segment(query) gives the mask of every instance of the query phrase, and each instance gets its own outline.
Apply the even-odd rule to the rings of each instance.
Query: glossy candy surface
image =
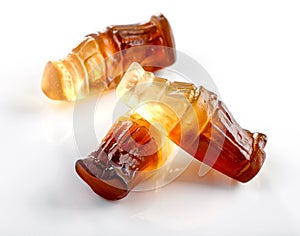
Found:
[[[171,28],[166,18],[161,14],[152,16],[149,22],[137,24],[112,26],[108,27],[104,31],[89,35],[75,48],[64,59],[55,61],[49,61],[45,67],[42,82],[42,89],[46,96],[54,100],[71,101],[84,98],[90,94],[102,92],[102,91],[115,88],[119,81],[120,77],[127,69],[130,64],[134,61],[141,63],[147,70],[154,71],[174,63],[175,59],[175,45]]]
[[[76,170],[78,174],[92,189],[97,194],[109,200],[117,200],[126,196],[131,190],[135,186],[142,181],[152,176],[155,172],[155,170],[163,165],[170,152],[170,141],[159,132],[155,127],[136,114],[129,116],[120,117],[113,125],[101,142],[98,148],[87,157],[76,162]]]
[[[261,168],[265,159],[265,155],[264,148],[267,141],[266,135],[259,133],[252,133],[240,127],[222,101],[218,100],[217,95],[207,90],[203,87],[197,87],[191,83],[177,82],[171,82],[166,79],[156,77],[153,73],[145,71],[139,64],[134,62],[123,77],[117,89],[117,93],[121,100],[130,107],[136,109],[143,118],[152,124],[161,124],[164,128],[168,137],[179,146],[197,159],[226,175],[241,182],[246,182],[253,178]]]

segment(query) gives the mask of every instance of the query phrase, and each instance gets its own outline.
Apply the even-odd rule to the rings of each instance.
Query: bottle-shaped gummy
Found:
[[[170,139],[179,146],[197,159],[226,175],[241,182],[246,182],[253,178],[261,168],[265,159],[265,155],[264,148],[267,141],[266,135],[259,133],[253,133],[240,127],[231,114],[223,102],[218,99],[217,95],[201,86],[197,88],[196,86],[190,83],[178,82],[171,82],[163,78],[155,77],[153,73],[145,71],[139,64],[133,63],[123,77],[117,89],[117,93],[121,100],[130,107],[136,109],[140,106],[144,109],[135,110],[146,120],[152,124],[161,124]]]
[[[96,193],[106,199],[111,200],[117,200],[124,197],[139,183],[153,175],[157,169],[161,167],[165,162],[171,151],[170,140],[164,136],[152,125],[137,114],[120,117],[113,125],[101,142],[98,148],[87,157],[76,162],[76,170],[78,174],[92,189]]]
[[[121,76],[132,62],[138,62],[148,70],[153,71],[173,64],[175,60],[175,44],[171,28],[166,18],[161,14],[152,16],[149,22],[136,24],[112,26],[106,28],[106,30],[86,36],[84,40],[75,48],[64,59],[55,61],[49,61],[45,67],[42,82],[42,90],[48,97],[55,100],[72,101],[83,98],[92,93],[98,93],[108,89],[114,89],[118,83]]]

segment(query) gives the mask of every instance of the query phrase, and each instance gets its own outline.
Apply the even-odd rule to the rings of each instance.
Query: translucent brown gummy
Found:
[[[96,193],[106,199],[111,200],[117,200],[126,196],[131,190],[136,185],[153,174],[153,170],[155,170],[163,164],[165,159],[168,154],[168,145],[162,140],[162,136],[153,126],[150,131],[151,125],[141,117],[132,115],[133,116],[120,118],[111,128],[100,144],[96,151],[92,152],[89,157],[77,161],[75,166],[78,174],[92,189]]]
[[[52,61],[48,62],[44,70],[42,81],[42,90],[48,97],[55,100],[72,101],[83,98],[93,93],[115,88],[119,81],[120,77],[127,69],[130,64],[134,61],[141,63],[148,71],[154,71],[163,67],[171,65],[175,60],[175,53],[173,49],[175,45],[171,28],[166,18],[162,14],[152,16],[149,22],[129,25],[110,26],[103,31],[86,36],[84,40],[66,57],[62,60]]]
[[[208,91],[201,86],[199,98],[194,102],[199,104],[198,105],[206,107],[207,117],[207,121],[199,126],[201,130],[195,137],[195,132],[190,129],[186,129],[186,124],[184,121],[177,124],[169,134],[168,137],[178,145],[199,160],[230,177],[241,182],[246,182],[252,179],[260,170],[264,162],[266,156],[264,150],[267,140],[266,134],[258,133],[253,133],[240,127],[224,104],[223,102],[217,100],[217,98],[215,94]],[[211,112],[207,107],[213,103],[217,103],[215,109]],[[189,112],[197,112],[197,110],[189,111],[181,118],[184,120],[189,116]],[[199,121],[202,114],[196,114]]]
[[[162,124],[169,138],[179,146],[194,157],[224,174],[232,178],[242,182],[246,182],[253,178],[260,170],[264,162],[266,155],[264,150],[267,140],[266,134],[258,133],[253,133],[240,127],[231,114],[223,102],[218,99],[217,95],[201,86],[197,88],[196,86],[190,83],[178,82],[171,82],[166,79],[155,77],[153,73],[145,71],[136,63],[134,62],[122,79],[117,89],[117,93],[123,102],[132,108],[138,107],[142,105],[143,109],[136,110],[142,117],[152,124]]]

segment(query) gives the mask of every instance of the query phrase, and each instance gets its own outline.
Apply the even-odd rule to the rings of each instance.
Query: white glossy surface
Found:
[[[173,235],[276,235],[299,235],[300,190],[298,182],[300,178],[299,139],[299,85],[300,25],[299,5],[297,1],[202,1],[190,1],[164,2],[152,1],[145,5],[140,1],[118,1],[104,2],[89,0],[79,3],[56,1],[35,3],[35,1],[12,1],[0,3],[1,40],[0,45],[0,95],[0,131],[1,153],[0,178],[0,235],[165,235],[169,233]],[[73,133],[73,106],[50,101],[41,92],[40,85],[43,68],[48,59],[60,59],[87,34],[111,24],[131,23],[146,20],[155,12],[163,12],[172,25],[178,49],[189,54],[207,69],[217,85],[223,99],[239,123],[245,128],[266,133],[269,139],[266,149],[267,160],[262,170],[255,179],[247,184],[238,184],[213,171],[203,177],[197,177],[198,166],[191,165],[190,170],[165,187],[153,191],[132,193],[120,202],[108,202],[95,195],[75,174],[74,163],[79,156]],[[112,121],[102,119],[95,128],[99,137],[105,133]],[[94,144],[86,142],[85,151],[91,150]],[[111,110],[111,105],[105,104],[107,111]],[[109,111],[103,117],[110,117]]]

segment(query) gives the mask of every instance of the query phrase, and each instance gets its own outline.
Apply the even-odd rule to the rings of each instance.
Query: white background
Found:
[[[298,1],[267,1],[263,0],[243,1],[178,1],[84,1],[80,2],[64,1],[29,1],[8,1],[0,3],[0,80],[0,141],[1,153],[0,176],[0,235],[167,235],[181,235],[185,233],[189,235],[299,235],[299,182],[300,176],[299,127],[300,33],[300,6]],[[72,105],[53,102],[44,96],[40,88],[42,72],[47,60],[61,58],[80,42],[83,36],[112,24],[134,23],[148,20],[153,13],[162,12],[169,20],[175,36],[177,49],[190,55],[206,68],[216,83],[224,101],[242,126],[253,131],[260,131],[268,134],[267,159],[261,172],[248,184],[238,184],[213,171],[203,177],[191,176],[186,173],[170,184],[154,191],[133,193],[119,202],[108,202],[97,196],[79,179],[74,170],[74,163],[79,157],[73,134]],[[196,173],[198,168],[191,166],[190,173]]]

